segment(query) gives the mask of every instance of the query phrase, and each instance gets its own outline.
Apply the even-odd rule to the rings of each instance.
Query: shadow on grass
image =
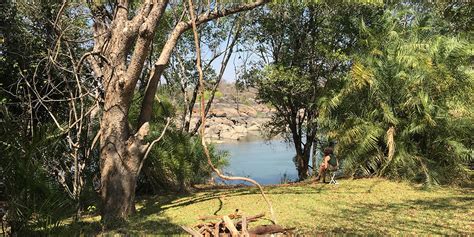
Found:
[[[208,189],[204,189],[205,194],[199,194],[199,192],[193,194],[181,195],[173,195],[157,196],[145,198],[142,198],[143,207],[139,210],[138,214],[145,216],[150,214],[159,213],[168,209],[173,208],[183,207],[211,200],[219,200],[219,205],[214,213],[216,215],[222,208],[222,202],[221,197],[236,197],[248,195],[259,195],[260,193],[259,189],[251,186],[245,187],[224,188]],[[327,184],[318,183],[311,186],[291,186],[283,188],[276,186],[268,186],[264,188],[267,195],[275,195],[288,194],[292,195],[311,194],[328,194],[341,192],[347,194],[357,194],[370,192],[371,187],[365,189],[360,191],[351,191],[346,189],[338,190],[338,186]]]
[[[426,234],[466,234],[466,230],[458,230],[450,226],[449,222],[443,219],[443,213],[456,213],[470,210],[474,197],[460,195],[436,198],[409,200],[378,204],[372,203],[360,203],[335,207],[334,211],[323,213],[315,208],[306,210],[314,216],[321,216],[328,222],[333,222],[337,224],[312,234],[368,234],[387,235],[387,228],[405,233]],[[248,195],[260,195],[259,189],[252,187],[235,187],[202,190],[189,194],[167,194],[155,196],[138,198],[139,207],[136,213],[125,226],[105,233],[130,235],[155,234],[165,235],[178,234],[184,234],[179,225],[173,223],[164,213],[168,209],[188,206],[211,200],[219,200],[219,204],[209,213],[218,214],[228,214],[226,213],[219,213],[222,209],[222,197],[238,197]],[[270,195],[320,194],[332,194],[337,195],[341,193],[350,195],[376,192],[374,188],[379,185],[381,181],[366,185],[337,186],[319,183],[302,186],[274,187],[265,187],[266,193]],[[83,235],[88,236],[102,234],[100,223],[96,221],[71,224],[62,226],[55,231],[55,236],[74,236]]]
[[[182,234],[184,233],[180,226],[175,224],[167,217],[159,215],[163,211],[162,207],[167,205],[180,196],[178,195],[163,195],[163,196],[140,198],[139,203],[143,205],[127,222],[120,225],[119,227],[105,231],[103,231],[100,221],[82,221],[63,225],[48,231],[49,232],[37,231],[34,233],[29,233],[28,236],[34,235],[35,236],[95,236],[99,235],[104,236],[114,236],[118,235],[133,236],[141,236],[144,234],[161,235]],[[145,217],[151,214],[158,214],[158,218],[149,219]]]
[[[464,212],[470,209],[474,200],[474,197],[444,197],[442,198],[434,198],[427,200],[411,200],[400,203],[374,204],[357,204],[347,208],[340,208],[332,213],[322,213],[317,210],[312,211],[314,216],[324,216],[325,221],[335,223],[339,223],[338,227],[328,230],[335,234],[351,234],[387,235],[387,228],[394,229],[402,233],[437,235],[460,235],[473,234],[464,229],[460,229],[454,228],[443,214],[455,211]],[[340,222],[348,221],[344,223]]]

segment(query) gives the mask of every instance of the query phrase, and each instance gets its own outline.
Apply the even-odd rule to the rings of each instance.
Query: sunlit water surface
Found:
[[[270,142],[266,142],[261,139],[250,137],[240,141],[227,143],[217,144],[217,149],[228,151],[230,154],[228,166],[224,168],[224,173],[240,176],[249,177],[257,181],[261,184],[278,184],[282,182],[282,179],[288,179],[293,181],[297,179],[297,174],[293,160],[292,160],[295,154],[294,149],[280,140],[273,140]],[[241,182],[225,182],[229,184],[236,184]]]

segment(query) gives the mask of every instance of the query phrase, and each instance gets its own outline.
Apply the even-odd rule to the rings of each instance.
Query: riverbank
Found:
[[[220,86],[206,119],[206,132],[205,137],[209,142],[218,143],[223,143],[237,141],[250,136],[261,136],[264,126],[270,121],[274,111],[271,107],[265,104],[258,103],[256,99],[256,90],[252,88],[238,91],[233,84],[221,83]],[[200,106],[197,102],[193,109],[193,114],[190,120],[190,127],[193,129],[200,118]]]
[[[474,197],[474,189],[468,188],[438,187],[428,190],[418,186],[402,182],[396,182],[383,179],[362,179],[358,180],[341,180],[339,185],[312,183],[264,187],[273,204],[278,223],[283,226],[296,228],[294,233],[311,235],[320,234],[326,235],[339,234],[378,235],[474,235],[474,211],[473,207]],[[192,226],[198,222],[198,216],[221,215],[232,213],[237,209],[250,215],[268,211],[267,206],[255,188],[247,187],[220,189],[211,188],[184,195],[164,195],[138,198],[137,215],[133,217],[125,227],[105,233],[107,234],[156,235],[185,234],[179,226]],[[70,233],[91,235],[100,233],[99,216],[95,215],[88,218],[81,224],[62,226],[62,232],[57,231],[58,235]],[[267,221],[255,224],[269,224]]]
[[[222,143],[239,140],[245,137],[254,136],[261,136],[265,124],[269,122],[272,111],[267,107],[263,105],[254,104],[253,106],[242,104],[220,103],[216,103],[211,110],[206,120],[206,130],[205,139],[214,143]],[[191,127],[194,127],[199,118],[196,114],[191,120]]]

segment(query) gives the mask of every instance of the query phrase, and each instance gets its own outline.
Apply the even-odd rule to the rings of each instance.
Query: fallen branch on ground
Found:
[[[293,236],[291,231],[295,228],[284,228],[281,226],[275,224],[269,225],[260,225],[249,229],[248,223],[259,221],[258,220],[266,215],[263,213],[247,217],[246,215],[238,213],[238,209],[236,212],[228,215],[220,215],[200,217],[199,220],[207,220],[211,219],[215,221],[211,221],[198,224],[193,227],[181,226],[188,233],[194,236],[250,236],[272,234],[281,234],[285,236]]]

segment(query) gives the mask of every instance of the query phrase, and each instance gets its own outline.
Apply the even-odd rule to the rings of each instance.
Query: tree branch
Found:
[[[223,57],[224,57],[221,63],[220,71],[211,93],[211,96],[206,105],[205,110],[205,115],[203,116],[207,117],[208,114],[212,105],[213,100],[218,87],[223,77],[226,68],[231,56],[233,52],[233,49],[239,37],[241,31],[240,24],[239,24],[235,34],[231,41],[230,41],[232,30],[229,34],[229,39],[226,46],[228,49],[225,53]],[[202,122],[202,121],[201,117],[197,122],[192,132],[190,133],[193,135],[197,133]],[[192,113],[192,109],[190,112]]]
[[[258,187],[264,199],[270,208],[270,212],[272,217],[272,220],[275,224],[276,220],[271,202],[269,200],[265,194],[263,189],[261,185],[253,179],[242,177],[234,177],[223,175],[213,164],[211,160],[209,151],[204,137],[205,133],[205,125],[204,100],[203,72],[201,62],[201,55],[200,44],[198,35],[197,30],[196,18],[195,18],[192,0],[189,0],[189,5],[191,17],[192,25],[196,50],[197,63],[197,67],[199,75],[200,90],[201,100],[201,108],[200,108],[202,124],[200,131],[201,135],[201,140],[203,147],[204,152],[207,158],[208,163],[213,171],[221,178],[227,180],[240,180],[249,182],[253,184]]]
[[[153,99],[157,89],[158,83],[168,62],[172,52],[181,34],[192,27],[191,19],[190,21],[182,21],[177,24],[164,46],[161,54],[154,66],[150,75],[141,108],[138,125],[140,125],[150,120],[152,111]],[[211,13],[204,13],[198,16],[194,22],[196,26],[209,21],[222,17],[244,11],[247,11],[270,2],[270,0],[259,0],[253,3],[242,4],[229,9],[224,9],[221,11],[217,10]]]
[[[151,143],[150,144],[147,148],[147,149],[142,159],[138,169],[138,173],[139,173],[142,167],[150,152],[153,147],[154,144],[160,141],[163,137],[170,123],[171,119],[169,118],[167,118],[167,122],[165,126],[162,131],[161,135]]]
[[[165,9],[168,3],[168,0],[163,0],[153,4],[148,3],[147,6],[142,7],[146,10],[142,11],[139,18],[132,20],[136,20],[135,24],[139,27],[138,32],[138,37],[129,66],[126,73],[127,73],[128,80],[126,83],[126,90],[130,92],[133,91],[137,82],[147,56],[148,55],[150,46],[156,31],[157,25],[162,16]],[[152,9],[146,9],[153,5]],[[147,15],[145,18],[145,14]]]

